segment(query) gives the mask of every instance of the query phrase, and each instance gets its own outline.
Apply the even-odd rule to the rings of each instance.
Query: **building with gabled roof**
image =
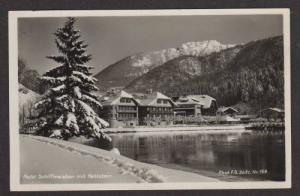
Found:
[[[118,92],[113,94],[111,93],[108,95],[102,96],[100,99],[101,103],[103,107],[99,112],[99,116],[106,120],[110,123],[110,127],[115,127],[134,126],[138,124],[138,106],[139,104],[137,100],[130,94],[123,90],[121,90]]]
[[[138,109],[139,117],[139,122],[142,126],[143,125],[147,124],[146,119],[153,119],[158,118],[161,122],[170,117],[174,115],[174,113],[173,109],[176,104],[172,101],[172,99],[163,94],[159,92],[153,92],[149,94],[143,94],[139,93],[134,95],[139,105]]]
[[[240,118],[237,117],[238,110],[233,107],[227,107],[221,106],[223,107],[218,108],[217,113],[217,121],[222,122],[235,122],[240,121]]]
[[[203,106],[203,109],[206,109],[215,108],[217,105],[216,99],[208,95],[190,95],[188,96],[195,100],[199,101]]]
[[[207,95],[186,95],[188,96],[183,96],[179,97],[175,103],[178,107],[175,108],[175,112],[180,115],[191,116],[198,116],[202,115],[211,116],[215,116],[218,108],[216,100],[212,97]]]
[[[183,97],[179,97],[179,99],[175,102],[176,104],[176,108],[174,108],[175,115],[180,116],[201,116],[201,109],[203,106],[204,105],[200,103],[200,101],[189,96],[185,96]]]
[[[232,107],[220,107],[219,109],[218,107],[217,113],[220,115],[226,115],[233,116],[237,114],[238,112],[238,110]]]
[[[259,112],[260,116],[260,117],[265,118],[272,121],[278,121],[276,120],[284,121],[285,111],[283,109],[272,107],[274,108],[268,108],[264,109]]]

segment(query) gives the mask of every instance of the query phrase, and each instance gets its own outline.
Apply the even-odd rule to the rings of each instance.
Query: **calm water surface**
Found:
[[[217,175],[221,172],[230,172],[233,176],[235,171],[240,172],[250,171],[251,174],[241,174],[236,175],[243,179],[268,180],[280,181],[285,179],[285,164],[284,133],[263,133],[249,132],[227,133],[204,133],[200,131],[187,131],[185,132],[174,132],[170,133],[166,132],[142,133],[118,134],[111,135],[115,146],[120,150],[121,154],[138,161],[159,165],[165,167],[172,168],[199,173],[206,174],[212,173]]]

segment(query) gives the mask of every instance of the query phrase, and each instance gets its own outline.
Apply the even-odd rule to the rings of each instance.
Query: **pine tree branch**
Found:
[[[43,74],[43,76],[56,77],[64,77],[67,70],[66,66],[64,65],[60,65],[62,66],[59,66],[55,68],[51,69],[53,70],[47,71],[47,72]]]
[[[38,109],[43,107],[45,104],[49,104],[51,101],[51,99],[47,97],[37,102],[34,106],[34,108]]]
[[[102,104],[97,100],[92,97],[91,97],[87,95],[83,94],[81,97],[81,101],[82,100],[91,104],[92,105],[96,106],[98,108],[102,108]]]
[[[62,84],[60,85],[50,89],[52,91],[56,93],[56,94],[60,93],[58,94],[64,93],[67,89],[67,88],[65,84]]]
[[[55,42],[58,49],[61,53],[66,55],[67,53],[68,55],[68,51],[66,46],[61,42],[60,42],[56,39],[55,38]]]
[[[65,56],[47,56],[48,59],[51,59],[57,62],[58,63],[64,64],[68,61]]]
[[[78,77],[74,75],[70,75],[72,76],[68,77],[70,83],[74,85],[78,85],[82,83],[82,80]]]
[[[65,75],[64,77],[55,77],[43,76],[39,79],[41,79],[41,81],[47,83],[51,85],[59,85],[63,83],[63,81],[64,83],[66,79]]]
[[[84,64],[91,60],[91,55],[82,55],[80,56],[75,56],[75,58],[74,58],[77,63],[80,64]]]
[[[77,71],[74,71],[73,70],[72,75],[76,75],[75,76],[80,78],[83,82],[87,82],[93,84],[95,83],[96,79],[94,77],[88,76],[85,74],[81,72]]]

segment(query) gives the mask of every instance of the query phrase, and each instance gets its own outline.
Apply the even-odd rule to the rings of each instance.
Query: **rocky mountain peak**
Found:
[[[193,42],[187,42],[183,44],[182,45],[180,49],[182,54],[183,55],[202,56],[207,55],[214,52],[218,52],[225,49],[236,46],[231,44],[229,45],[225,45],[216,40],[205,40],[207,41]]]
[[[200,57],[229,48],[235,45],[226,45],[219,42],[215,40],[207,40],[205,41],[187,42],[176,48],[169,48],[155,51],[147,52],[142,52],[125,58],[107,67],[95,76],[99,81],[99,88],[110,88],[116,86],[125,86],[137,78],[147,73],[156,67],[160,66],[169,61],[177,58],[183,56],[191,56]]]

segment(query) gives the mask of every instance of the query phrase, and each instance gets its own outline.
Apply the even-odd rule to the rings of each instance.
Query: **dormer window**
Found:
[[[126,98],[121,98],[120,101],[122,103],[126,103]]]
[[[131,103],[131,99],[129,98],[122,97],[120,100],[121,103]]]

